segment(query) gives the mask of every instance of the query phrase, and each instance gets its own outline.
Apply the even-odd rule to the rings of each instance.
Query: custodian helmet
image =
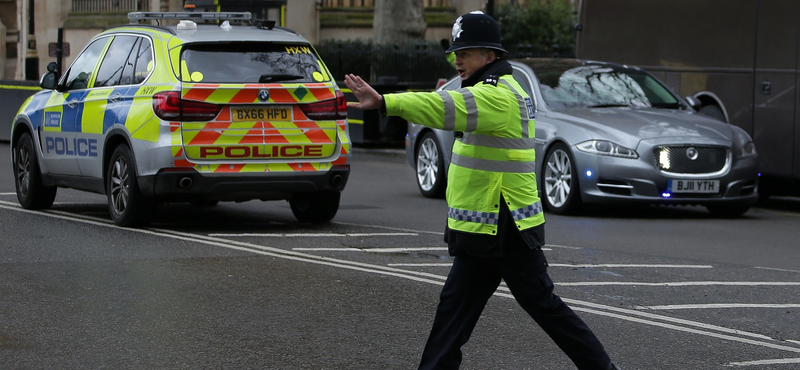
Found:
[[[481,11],[477,10],[461,16],[457,19],[453,25],[452,32],[452,42],[450,46],[445,52],[448,53],[469,48],[490,48],[498,51],[505,55],[507,52],[502,46],[502,41],[498,24],[491,16],[487,15]]]

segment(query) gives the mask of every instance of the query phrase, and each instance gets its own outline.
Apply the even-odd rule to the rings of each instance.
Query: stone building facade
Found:
[[[63,65],[68,65],[93,36],[109,26],[128,23],[127,13],[133,11],[183,11],[185,0],[0,0],[0,80],[38,80],[39,76],[46,71],[47,64],[56,60],[54,52],[60,28],[64,42],[69,44],[69,54],[63,57]],[[372,39],[372,10],[375,0],[196,0],[197,5],[208,4],[223,11],[250,11],[260,18],[278,19],[285,27],[292,28],[315,44],[323,40]],[[437,40],[449,37],[452,22],[457,15],[471,10],[484,8],[487,0],[423,0],[425,4],[425,17],[428,25],[425,36],[426,40]]]

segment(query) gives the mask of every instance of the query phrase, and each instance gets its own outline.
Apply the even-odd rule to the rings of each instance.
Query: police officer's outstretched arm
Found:
[[[382,96],[360,77],[353,74],[347,74],[345,77],[345,85],[351,90],[358,100],[360,102],[348,102],[348,106],[355,108],[364,110],[375,109],[380,109],[382,102]]]

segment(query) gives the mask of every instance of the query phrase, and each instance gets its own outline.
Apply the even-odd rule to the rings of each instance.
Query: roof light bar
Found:
[[[132,12],[127,15],[133,25],[142,20],[229,20],[250,21],[253,15],[249,12]]]

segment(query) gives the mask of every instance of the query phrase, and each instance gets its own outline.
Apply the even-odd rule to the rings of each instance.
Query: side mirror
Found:
[[[56,85],[56,82],[58,78],[57,73],[53,72],[49,72],[45,74],[44,74],[41,79],[39,84],[42,89],[47,89],[51,90],[55,89]]]
[[[692,108],[696,110],[698,109],[702,106],[702,102],[699,100],[691,96],[686,96],[684,99]]]
[[[40,87],[44,89],[49,89],[51,90],[56,88],[56,85],[59,78],[58,64],[54,62],[50,62],[47,67],[48,72],[43,75],[40,81]]]

